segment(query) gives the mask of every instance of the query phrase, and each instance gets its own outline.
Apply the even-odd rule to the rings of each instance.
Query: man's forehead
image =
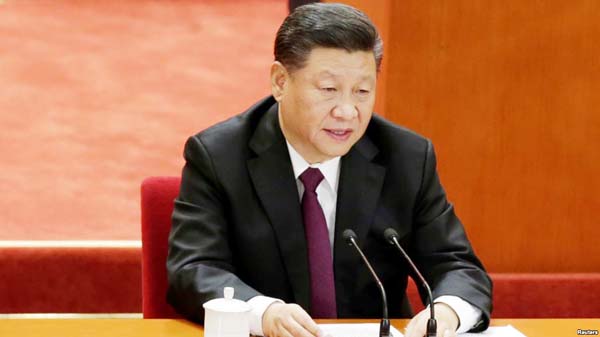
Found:
[[[354,75],[363,79],[367,79],[375,77],[376,69],[375,57],[372,51],[348,51],[344,49],[330,48],[315,48],[310,53],[303,68],[318,78],[348,76],[349,74]]]
[[[345,77],[349,74],[343,72],[338,69],[325,69],[315,74],[315,77],[319,79],[329,79],[327,78],[335,79],[343,77]],[[373,78],[375,77],[371,74],[360,73],[356,74],[357,79],[361,80],[368,80]]]

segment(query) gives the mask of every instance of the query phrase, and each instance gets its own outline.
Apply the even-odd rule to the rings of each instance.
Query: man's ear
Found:
[[[271,81],[271,88],[273,97],[278,101],[280,101],[284,93],[286,85],[289,80],[289,74],[285,67],[278,61],[272,63],[270,75]]]

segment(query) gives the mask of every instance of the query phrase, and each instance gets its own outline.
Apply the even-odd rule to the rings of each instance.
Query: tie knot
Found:
[[[324,177],[320,170],[316,168],[309,168],[304,171],[299,177],[303,184],[306,190],[311,192],[315,192],[317,187]]]

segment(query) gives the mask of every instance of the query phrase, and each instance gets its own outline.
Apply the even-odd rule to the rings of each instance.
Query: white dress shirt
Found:
[[[323,211],[326,221],[329,234],[329,240],[333,251],[335,227],[338,183],[340,170],[340,161],[341,157],[336,157],[321,163],[309,164],[293,147],[290,143],[286,141],[295,177],[300,201],[304,192],[304,186],[298,177],[309,167],[318,168],[322,173],[324,178],[316,189],[317,197]],[[458,333],[465,332],[471,329],[479,320],[481,316],[481,310],[460,298],[456,296],[445,295],[435,299],[434,303],[444,303],[451,307],[456,313],[460,322]],[[264,296],[256,296],[247,301],[251,307],[250,332],[253,335],[263,336],[262,321],[262,317],[268,306],[275,302],[284,302],[275,298]]]

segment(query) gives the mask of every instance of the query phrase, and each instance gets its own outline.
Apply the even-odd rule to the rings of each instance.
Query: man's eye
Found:
[[[360,93],[358,94],[362,95],[366,95],[370,93],[370,91],[369,90],[361,89],[357,91]]]
[[[332,87],[325,87],[320,89],[323,91],[332,93],[337,91],[336,88]]]

